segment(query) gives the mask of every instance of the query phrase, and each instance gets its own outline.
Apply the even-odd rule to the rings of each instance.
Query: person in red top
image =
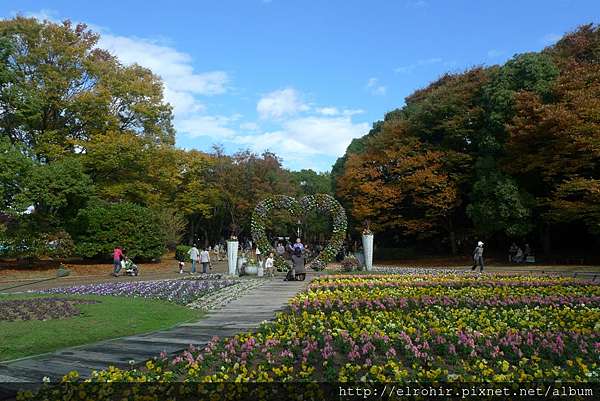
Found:
[[[113,252],[113,256],[114,268],[112,275],[116,277],[118,274],[121,268],[121,261],[123,257],[123,252],[121,247],[117,246],[114,250]]]

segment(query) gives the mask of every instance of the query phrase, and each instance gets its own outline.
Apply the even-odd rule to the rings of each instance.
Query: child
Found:
[[[274,277],[274,256],[272,252],[271,252],[265,262],[265,266],[266,274],[271,277]]]
[[[183,261],[179,261],[179,274],[183,274],[184,272],[184,265],[185,265]]]

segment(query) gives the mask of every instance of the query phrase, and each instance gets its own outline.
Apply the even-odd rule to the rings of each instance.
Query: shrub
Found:
[[[185,261],[189,260],[189,257],[188,252],[191,248],[191,246],[183,245],[177,245],[176,248],[175,258],[179,261]]]
[[[48,247],[47,256],[55,258],[63,258],[68,257],[73,255],[75,251],[75,246],[73,241],[71,237],[66,231],[60,230],[47,236],[47,249]]]
[[[15,258],[24,263],[30,263],[42,257],[46,256],[52,258],[64,258],[74,255],[74,243],[69,234],[63,230],[59,230],[51,232],[42,232],[34,227],[27,224],[15,225],[9,230],[0,228],[0,257]]]
[[[357,270],[360,268],[360,264],[358,260],[355,256],[351,255],[349,256],[348,256],[341,262],[342,270],[346,272],[351,272],[349,271]]]
[[[113,204],[105,203],[95,203],[79,211],[77,218],[77,226],[75,234],[76,252],[81,256],[90,258],[99,257],[108,257],[116,246],[120,246],[125,249],[130,257],[137,257],[143,259],[158,259],[163,255],[166,249],[166,234],[156,213],[145,207],[127,202]]]

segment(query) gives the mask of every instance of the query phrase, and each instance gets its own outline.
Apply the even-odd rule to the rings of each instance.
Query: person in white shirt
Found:
[[[256,261],[259,266],[262,265],[262,261],[260,249],[259,248],[257,244],[255,252],[256,257]]]
[[[200,262],[202,263],[203,273],[208,273],[208,270],[211,262],[210,261],[210,254],[207,248],[205,248],[200,254]]]
[[[198,262],[200,253],[196,246],[196,244],[194,244],[192,248],[187,252],[190,257],[192,265],[191,270],[191,274],[195,274],[196,272],[196,262]]]
[[[274,256],[271,252],[265,262],[265,273],[271,277],[274,277]]]

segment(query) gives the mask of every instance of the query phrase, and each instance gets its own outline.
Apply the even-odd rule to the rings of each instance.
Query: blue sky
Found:
[[[125,63],[135,62],[150,68],[163,78],[166,88],[165,95],[174,107],[178,147],[209,150],[213,144],[222,144],[228,152],[248,148],[257,152],[268,149],[282,157],[286,167],[294,169],[309,168],[326,172],[352,139],[364,135],[375,121],[382,119],[386,112],[402,106],[407,95],[434,80],[446,71],[459,72],[473,66],[499,64],[518,53],[540,50],[580,24],[600,21],[600,0],[497,1],[371,0],[287,0],[151,1],[129,0],[77,1],[3,0],[0,4],[0,14],[6,18],[19,14],[58,21],[65,19],[86,23],[102,34],[100,46],[109,49]]]

